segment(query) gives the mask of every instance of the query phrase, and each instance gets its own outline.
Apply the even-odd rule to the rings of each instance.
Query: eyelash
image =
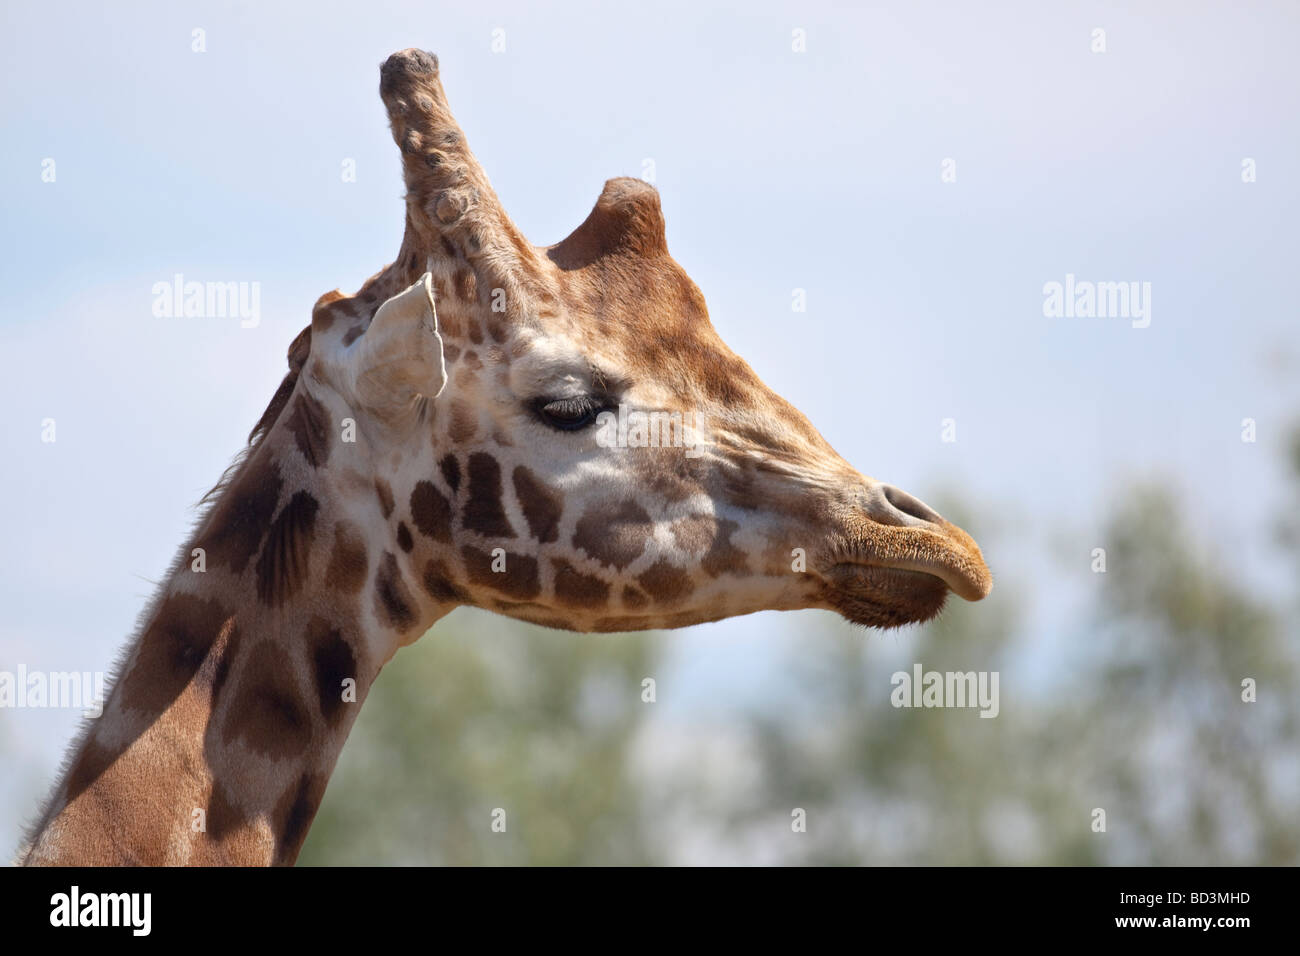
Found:
[[[538,399],[534,404],[535,411],[541,420],[550,427],[563,431],[579,431],[594,423],[599,413],[605,409],[604,403],[590,396],[583,395],[570,398],[552,399]]]

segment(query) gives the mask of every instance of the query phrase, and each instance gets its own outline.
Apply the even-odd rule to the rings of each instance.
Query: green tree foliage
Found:
[[[709,813],[730,810],[729,827],[739,858],[774,859],[756,848],[777,845],[776,860],[801,863],[1110,864],[1294,864],[1300,861],[1300,746],[1296,647],[1277,613],[1235,583],[1228,560],[1205,547],[1166,491],[1150,485],[1130,490],[1107,531],[1108,572],[1089,582],[1094,604],[1069,633],[1069,647],[1050,675],[1027,673],[1014,665],[1035,639],[1020,628],[1010,602],[950,607],[941,620],[902,638],[903,652],[830,621],[791,664],[803,713],[761,712],[753,716],[763,781],[747,793],[716,796]],[[933,670],[1001,670],[1001,713],[992,720],[962,710],[893,708],[886,678],[896,665],[908,670],[914,660]],[[807,811],[807,833],[791,835],[788,816],[794,806]],[[1244,679],[1257,683],[1258,701],[1242,700]],[[1031,585],[1002,578],[995,595]],[[1105,810],[1106,832],[1093,829],[1095,809]]]

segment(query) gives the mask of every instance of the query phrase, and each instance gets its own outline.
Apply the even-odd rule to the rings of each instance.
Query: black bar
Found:
[[[430,926],[474,928],[495,940],[502,931],[575,934],[596,930],[670,942],[664,932],[695,927],[709,935],[762,936],[781,924],[810,938],[831,932],[864,942],[920,932],[919,939],[968,937],[972,942],[1106,937],[1184,941],[1195,936],[1230,944],[1257,932],[1280,933],[1291,923],[1296,880],[1292,869],[1025,869],[928,868],[800,870],[700,869],[599,872],[577,869],[541,874],[524,870],[455,869],[303,868],[274,870],[8,869],[0,880],[0,914],[4,928],[25,937],[138,940],[197,941],[205,944],[275,941],[340,943],[349,939],[417,932],[427,941]],[[128,915],[143,916],[143,896],[113,927],[53,926],[50,920],[67,918],[74,885],[86,916],[101,903],[86,904],[88,894],[149,893],[149,933],[136,936]]]

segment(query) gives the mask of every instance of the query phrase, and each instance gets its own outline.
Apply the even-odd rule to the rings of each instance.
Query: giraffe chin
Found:
[[[927,621],[939,614],[951,589],[941,578],[925,572],[853,563],[836,564],[826,573],[828,606],[851,622],[870,627],[889,628]]]

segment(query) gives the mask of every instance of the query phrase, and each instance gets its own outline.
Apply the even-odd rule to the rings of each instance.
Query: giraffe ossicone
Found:
[[[468,604],[542,625],[584,631],[672,628],[759,611],[828,608],[859,624],[887,627],[931,618],[951,592],[974,601],[989,592],[991,576],[973,539],[913,497],[855,471],[796,409],[770,390],[715,332],[698,288],[668,253],[659,193],[644,181],[622,178],[607,182],[589,216],[569,237],[547,248],[529,244],[509,219],[447,106],[435,56],[411,49],[392,55],[381,68],[381,90],[407,183],[404,236],[397,258],[353,294],[325,293],[290,349],[287,375],[141,621],[100,716],[83,733],[20,857],[27,863],[292,863],[358,710],[381,667],[452,608]],[[602,429],[635,413],[671,433],[675,422],[706,421],[708,438],[700,442],[601,440]],[[194,548],[205,554],[203,574],[190,568]]]

